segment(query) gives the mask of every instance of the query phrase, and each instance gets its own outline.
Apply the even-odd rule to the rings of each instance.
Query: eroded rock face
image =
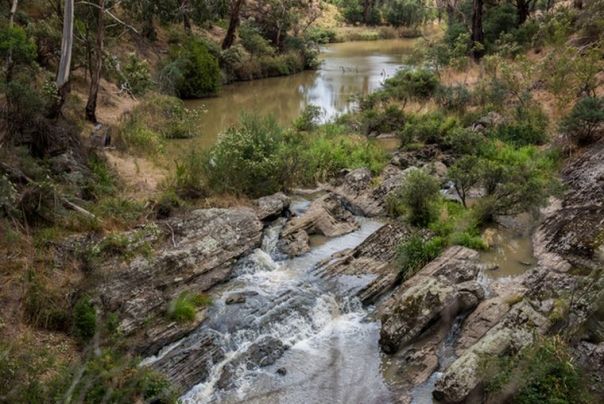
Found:
[[[405,177],[411,168],[404,171],[393,165],[389,165],[384,169],[377,185],[369,170],[365,168],[356,169],[350,172],[340,179],[329,186],[330,190],[341,197],[345,200],[349,209],[355,214],[370,217],[380,216],[386,214],[385,202],[388,195],[393,191],[400,187]]]
[[[310,250],[308,234],[319,234],[328,237],[337,237],[351,232],[359,228],[359,224],[353,215],[345,206],[345,202],[342,198],[335,194],[329,193],[313,201],[308,209],[300,216],[294,217],[283,227],[278,244],[278,249],[282,252],[290,256],[296,256],[306,253]]]
[[[399,279],[399,271],[394,262],[398,245],[412,234],[411,229],[405,224],[397,221],[386,224],[355,248],[336,254],[318,265],[315,272],[324,279],[337,279],[343,277],[350,277],[360,280],[359,286],[346,292],[357,296],[365,303],[371,303],[394,287]]]
[[[590,148],[568,165],[562,172],[563,180],[568,189],[562,200],[552,204],[545,212],[545,218],[534,237],[536,252],[542,256],[540,264],[544,266],[553,266],[560,270],[567,270],[572,265],[591,267],[595,267],[603,263],[600,251],[604,241],[602,237],[604,233],[604,163],[604,142],[600,142]],[[568,263],[561,262],[560,257]]]
[[[463,247],[450,247],[441,256],[427,265],[414,276],[397,288],[390,299],[380,304],[378,308],[378,314],[382,324],[380,335],[380,345],[386,353],[394,353],[417,338],[428,326],[441,319],[452,322],[458,314],[477,305],[484,296],[482,288],[476,281],[480,268],[477,252]]]
[[[159,225],[162,233],[158,238],[163,241],[155,253],[148,257],[139,256],[130,262],[105,269],[106,279],[97,290],[102,304],[106,311],[119,313],[121,321],[119,327],[124,334],[129,335],[143,329],[145,324],[155,324],[154,317],[163,320],[168,303],[184,291],[199,293],[207,290],[230,277],[232,265],[237,258],[259,245],[262,233],[262,224],[252,210],[242,209],[217,209],[197,210],[189,213],[186,217],[172,219],[163,226]],[[166,330],[173,329],[173,333],[157,330],[144,336],[140,350],[150,354],[162,345],[182,336],[181,327],[174,324],[166,323]]]
[[[462,402],[482,383],[481,364],[485,357],[499,355],[503,353],[515,353],[532,343],[536,334],[544,334],[551,325],[547,317],[537,311],[526,300],[517,304],[492,328],[476,343],[467,350],[447,369],[442,377],[436,383],[433,395],[437,400],[454,403]]]
[[[275,219],[282,215],[285,210],[289,208],[291,198],[280,192],[278,193],[260,198],[254,201],[254,205],[255,211],[259,219],[263,221]]]

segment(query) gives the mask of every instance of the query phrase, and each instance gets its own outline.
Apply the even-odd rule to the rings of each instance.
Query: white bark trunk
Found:
[[[13,0],[12,5],[10,11],[9,24],[9,26],[11,29],[14,23],[14,16],[15,16],[18,5],[18,0]]]
[[[71,63],[73,42],[74,9],[74,0],[65,0],[64,13],[63,29],[61,47],[61,56],[58,74],[56,83],[59,90],[67,83],[69,79]]]

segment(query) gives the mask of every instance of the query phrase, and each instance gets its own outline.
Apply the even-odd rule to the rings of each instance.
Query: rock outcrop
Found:
[[[476,280],[480,270],[477,252],[463,247],[450,247],[441,256],[427,265],[414,276],[397,288],[390,299],[380,304],[378,311],[378,315],[382,323],[380,334],[380,346],[387,353],[394,353],[414,340],[431,325],[440,320],[452,322],[458,314],[476,306],[484,296],[484,292],[480,284]]]
[[[309,251],[309,242],[308,235],[319,234],[328,237],[335,237],[352,232],[358,228],[359,224],[353,215],[345,206],[345,202],[342,198],[335,194],[330,193],[320,197],[312,202],[308,209],[300,216],[294,217],[283,227],[278,244],[278,249],[282,252],[290,256],[297,256]]]
[[[345,200],[349,210],[358,215],[370,217],[380,216],[386,214],[386,208],[385,204],[387,196],[401,185],[409,170],[403,171],[393,165],[388,165],[383,171],[379,179],[374,179],[369,170],[365,168],[356,169],[347,173],[344,177],[337,180],[327,188]]]
[[[192,329],[191,325],[182,326],[165,320],[164,314],[170,301],[183,292],[201,293],[230,278],[232,266],[236,259],[260,244],[263,225],[251,209],[210,209],[193,211],[183,218],[174,218],[160,225],[161,231],[155,238],[156,252],[146,256],[138,256],[130,262],[115,263],[104,269],[106,279],[96,291],[105,311],[120,313],[120,330],[127,336],[144,329],[145,323],[154,325],[141,338],[141,345],[136,349],[146,354],[153,353],[163,345],[181,337]]]
[[[260,198],[254,201],[254,209],[259,219],[263,221],[275,219],[282,215],[289,207],[291,198],[280,192],[278,193]]]
[[[398,245],[412,234],[411,229],[405,224],[397,221],[386,224],[370,236],[354,249],[346,250],[336,254],[318,265],[315,269],[315,273],[325,279],[336,280],[344,278],[348,280],[355,279],[360,282],[350,282],[351,286],[347,293],[358,296],[365,303],[375,302],[378,298],[392,289],[400,279],[400,272],[394,263]]]

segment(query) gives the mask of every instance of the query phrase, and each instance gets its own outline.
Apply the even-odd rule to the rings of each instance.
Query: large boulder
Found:
[[[337,195],[331,193],[322,196],[312,202],[309,207],[302,215],[293,217],[281,230],[280,239],[278,243],[278,250],[293,257],[310,251],[308,234],[317,234],[329,237],[337,237],[352,232],[359,228],[359,224],[351,212],[346,209],[344,200]]]
[[[483,381],[482,365],[485,358],[491,356],[497,356],[505,352],[513,354],[532,343],[537,334],[543,334],[549,329],[551,324],[546,316],[536,310],[526,301],[522,301],[514,306],[502,319],[499,323],[488,331],[478,342],[473,345],[448,367],[441,378],[436,382],[433,395],[437,400],[452,403],[464,402],[479,386]]]
[[[259,219],[264,221],[278,218],[280,216],[289,208],[291,198],[280,192],[272,195],[262,197],[254,201],[254,209]]]
[[[151,353],[163,345],[181,337],[184,332],[192,330],[190,325],[182,326],[166,321],[164,314],[169,302],[184,292],[201,293],[226,280],[231,276],[231,269],[237,258],[252,250],[260,244],[263,226],[251,209],[216,209],[196,210],[181,218],[175,218],[160,224],[158,234],[154,236],[154,253],[139,255],[130,261],[108,262],[102,270],[105,279],[96,290],[104,311],[118,313],[120,319],[119,330],[126,335],[143,332],[138,350],[145,353]]]
[[[413,341],[430,325],[439,320],[444,320],[452,323],[455,317],[460,313],[476,306],[484,296],[483,288],[478,284],[477,279],[481,266],[478,260],[478,252],[462,247],[450,247],[441,256],[427,265],[414,276],[398,287],[390,298],[378,306],[378,314],[382,324],[380,335],[380,345],[384,352],[392,354]]]
[[[327,187],[333,192],[345,200],[349,209],[354,213],[358,215],[370,217],[380,216],[386,214],[386,199],[390,193],[397,189],[402,183],[409,170],[404,171],[393,165],[387,165],[379,178],[372,177],[371,172],[365,168],[356,169],[348,173],[342,178]]]
[[[410,237],[412,230],[404,223],[396,221],[384,225],[355,248],[338,253],[317,265],[314,271],[320,277],[340,282],[347,289],[344,293],[357,295],[365,303],[373,303],[381,296],[392,289],[400,279],[400,272],[394,263],[397,248],[400,243]]]

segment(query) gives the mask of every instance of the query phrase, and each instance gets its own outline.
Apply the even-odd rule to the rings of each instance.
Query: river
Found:
[[[282,125],[289,125],[307,105],[312,104],[322,107],[324,120],[330,119],[353,108],[355,103],[353,98],[358,95],[364,96],[380,87],[384,80],[394,74],[403,64],[404,56],[410,53],[417,39],[394,39],[386,40],[334,44],[323,47],[320,55],[322,62],[320,68],[314,71],[307,71],[294,75],[231,84],[223,87],[218,97],[187,101],[187,107],[204,111],[200,131],[201,135],[194,139],[173,143],[174,147],[206,149],[215,143],[218,135],[236,122],[242,113],[249,112],[264,115],[272,114]]]

